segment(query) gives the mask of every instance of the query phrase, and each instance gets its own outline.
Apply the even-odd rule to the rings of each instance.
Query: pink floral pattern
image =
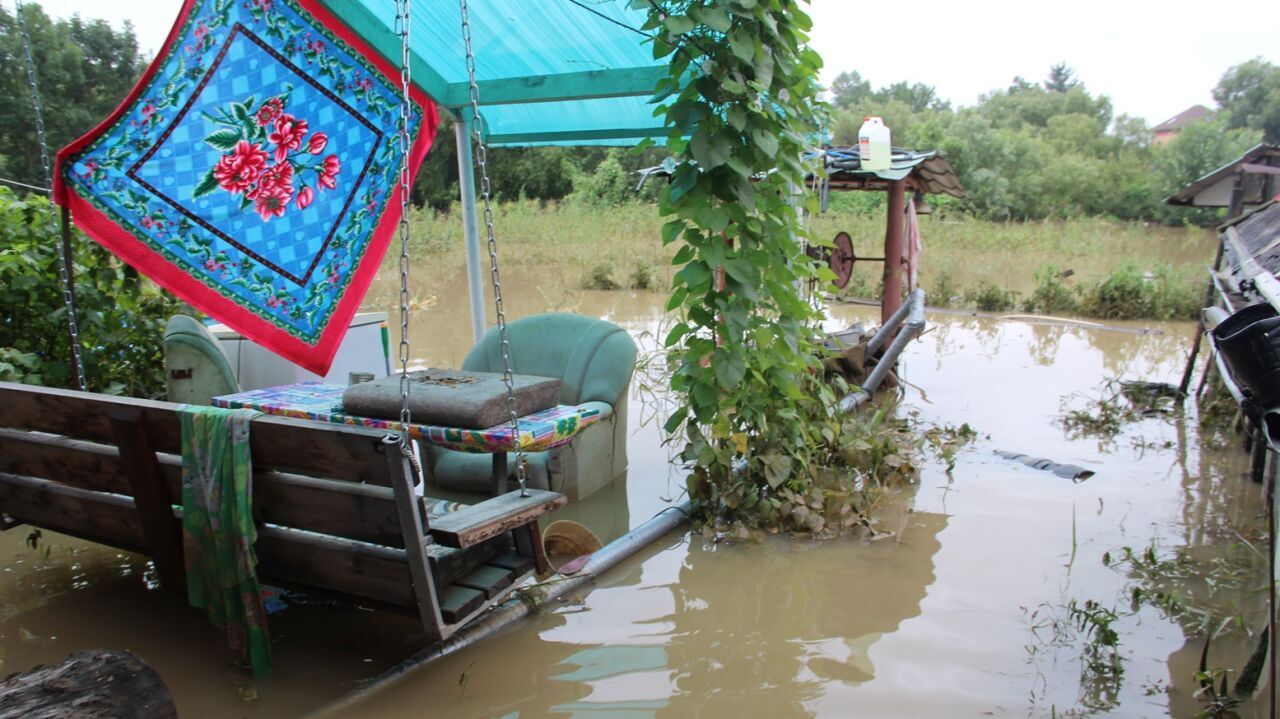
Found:
[[[329,138],[325,132],[310,132],[308,121],[286,112],[287,97],[273,97],[264,100],[255,110],[255,97],[235,103],[215,116],[207,116],[220,127],[205,137],[205,143],[225,153],[192,192],[193,199],[220,190],[241,197],[241,212],[252,208],[263,222],[284,216],[292,203],[297,211],[304,211],[314,202],[316,190],[336,190],[342,166],[336,153],[318,158],[328,148]]]

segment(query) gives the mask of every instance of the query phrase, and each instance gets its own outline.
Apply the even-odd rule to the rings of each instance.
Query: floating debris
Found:
[[[1094,475],[1094,471],[1073,464],[1061,464],[1045,458],[1036,458],[1025,454],[1002,450],[995,450],[995,453],[1003,458],[1020,462],[1036,469],[1050,472],[1058,476],[1079,482],[1085,480]]]

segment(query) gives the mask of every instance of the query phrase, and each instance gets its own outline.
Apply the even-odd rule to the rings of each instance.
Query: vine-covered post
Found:
[[[849,525],[855,492],[852,474],[843,470],[845,425],[835,410],[835,392],[822,381],[818,312],[801,296],[799,288],[812,276],[829,283],[834,275],[805,256],[799,202],[813,202],[812,195],[794,195],[795,188],[804,188],[808,170],[801,157],[820,128],[817,75],[822,60],[806,45],[810,21],[797,0],[634,0],[650,14],[644,29],[652,35],[655,57],[670,57],[670,76],[659,83],[658,97],[670,131],[667,144],[677,163],[660,197],[664,243],[678,245],[673,262],[678,266],[667,308],[679,316],[664,342],[676,363],[671,387],[683,400],[666,427],[683,441],[681,458],[689,467],[688,490],[707,522],[822,532]]]

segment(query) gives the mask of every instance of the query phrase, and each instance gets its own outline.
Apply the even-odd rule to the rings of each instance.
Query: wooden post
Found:
[[[173,512],[172,500],[160,471],[156,454],[150,443],[145,416],[139,408],[116,408],[110,411],[110,420],[122,463],[125,467],[136,510],[162,585],[167,590],[185,592],[185,564],[181,527]]]
[[[902,271],[901,262],[904,246],[905,204],[905,184],[903,180],[894,180],[889,183],[887,221],[884,248],[884,261],[882,303],[882,323],[886,322],[902,304]]]

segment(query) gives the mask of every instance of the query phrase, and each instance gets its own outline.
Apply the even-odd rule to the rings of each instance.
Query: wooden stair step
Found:
[[[484,592],[487,598],[493,598],[499,595],[512,584],[515,578],[510,570],[496,566],[484,565],[477,568],[458,580],[456,584],[465,587],[478,590]]]
[[[514,576],[522,576],[534,570],[535,563],[533,558],[521,555],[514,552],[506,552],[490,559],[486,563],[493,566],[501,568],[513,573]]]
[[[437,543],[448,547],[465,548],[529,523],[564,505],[568,501],[564,495],[550,491],[530,489],[527,497],[521,497],[517,490],[447,514],[432,522],[428,530]]]
[[[451,584],[440,593],[440,607],[442,619],[450,624],[459,622],[481,606],[487,599],[485,593],[477,589]]]

